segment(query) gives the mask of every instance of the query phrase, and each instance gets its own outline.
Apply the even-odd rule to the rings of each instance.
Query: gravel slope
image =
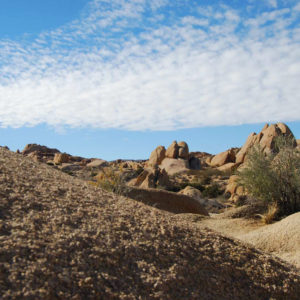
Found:
[[[201,229],[185,219],[175,219],[173,215],[125,198],[110,194],[52,168],[1,148],[0,153],[0,291],[1,299],[270,299],[296,299],[300,293],[300,277],[296,269],[257,250],[207,229]]]

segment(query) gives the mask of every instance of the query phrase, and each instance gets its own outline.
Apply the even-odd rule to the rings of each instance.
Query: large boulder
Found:
[[[189,155],[189,149],[187,143],[186,143],[182,141],[178,143],[179,148],[178,153],[178,158],[187,159],[188,159]]]
[[[154,150],[152,151],[148,162],[148,166],[156,166],[160,164],[161,164],[166,155],[166,150],[164,146],[159,146]]]
[[[219,167],[225,165],[226,163],[235,162],[235,153],[234,149],[230,149],[230,150],[225,151],[216,155],[211,159],[210,164],[213,167]]]
[[[251,133],[248,138],[246,142],[237,154],[236,157],[236,163],[242,163],[245,161],[247,154],[251,148],[255,145],[259,145],[264,152],[265,153],[269,153],[274,150],[275,144],[275,138],[279,136],[286,136],[291,137],[294,141],[294,145],[296,148],[297,143],[293,134],[287,125],[282,123],[278,123],[276,124],[265,124],[261,132],[257,134],[255,133]]]
[[[97,169],[108,166],[108,162],[104,160],[100,159],[93,159],[92,161],[86,164],[86,167],[89,168],[93,168]]]
[[[173,141],[171,145],[167,148],[165,155],[168,158],[172,158],[177,159],[178,157],[179,151],[179,147],[176,141]]]
[[[166,157],[162,162],[160,166],[161,169],[165,169],[168,174],[169,175],[173,175],[177,173],[180,173],[185,172],[189,170],[189,162],[186,160],[182,159],[178,159],[170,158]]]
[[[170,183],[168,174],[167,173],[164,169],[156,168],[147,168],[136,178],[132,180],[129,182],[129,186],[132,186],[139,187],[147,189],[148,188],[166,188],[170,187]]]
[[[56,164],[68,163],[70,158],[70,155],[66,153],[56,153],[54,157],[53,162]]]
[[[177,193],[181,194],[186,195],[198,201],[207,211],[212,212],[218,212],[218,210],[223,209],[225,206],[221,203],[219,202],[215,199],[205,199],[202,195],[201,191],[193,187],[189,186],[187,186],[182,190]]]
[[[153,206],[159,209],[174,213],[190,213],[199,214],[207,216],[209,215],[206,209],[202,206],[200,202],[189,196],[172,192],[162,190],[154,189],[145,189],[133,187],[129,187],[127,193],[128,197],[144,203],[148,205]]]

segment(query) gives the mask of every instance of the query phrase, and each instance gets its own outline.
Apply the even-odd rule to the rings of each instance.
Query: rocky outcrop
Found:
[[[177,193],[181,194],[186,195],[196,200],[209,212],[218,212],[219,210],[224,208],[225,206],[216,200],[214,199],[205,199],[202,195],[201,191],[193,187],[189,186],[187,186],[182,190]]]
[[[226,163],[230,163],[235,162],[235,153],[234,149],[230,149],[230,150],[225,151],[216,155],[211,159],[210,164],[213,167],[219,167],[225,165]]]
[[[189,163],[188,161],[183,159],[179,159],[165,158],[162,162],[160,166],[161,169],[165,169],[165,170],[168,174],[169,175],[173,175],[177,173],[180,173],[185,172],[189,170]]]
[[[287,136],[292,137],[290,138],[294,140],[294,144],[296,148],[297,143],[293,134],[286,124],[280,123],[275,124],[265,124],[261,132],[257,134],[252,132],[248,137],[246,142],[236,156],[236,163],[243,163],[245,160],[247,154],[251,147],[258,144],[265,153],[269,153],[274,150],[275,144],[275,138],[279,136]]]
[[[48,147],[36,144],[27,144],[21,153],[22,154],[25,156],[31,157],[33,160],[42,162],[46,162],[50,160],[53,160],[54,156],[56,153],[60,153],[60,151],[54,148],[48,148]]]
[[[165,158],[166,154],[166,150],[164,146],[159,146],[154,150],[152,151],[148,162],[148,166],[155,166],[160,165],[164,158]]]
[[[53,160],[54,164],[57,164],[68,163],[70,159],[70,155],[66,153],[56,153],[54,156]]]
[[[240,164],[232,162],[228,163],[227,163],[219,167],[217,167],[218,170],[225,173],[228,172],[233,172]]]
[[[172,158],[177,159],[178,157],[179,151],[179,147],[177,143],[177,141],[173,141],[171,145],[167,148],[165,155],[168,158]]]
[[[170,187],[170,183],[168,174],[167,173],[164,169],[156,168],[146,168],[138,177],[133,179],[129,182],[129,186],[133,186],[143,188],[166,188]]]
[[[172,192],[162,190],[152,189],[148,189],[136,188],[130,187],[127,193],[128,197],[139,201],[143,203],[157,208],[163,210],[174,213],[190,213],[199,214],[207,216],[209,215],[205,208],[200,204],[200,202],[189,196]]]
[[[181,141],[181,142],[178,143],[179,148],[178,153],[178,158],[184,159],[188,159],[189,157],[189,150],[188,146],[186,142]]]
[[[108,166],[108,162],[104,160],[100,159],[93,159],[92,161],[86,164],[86,167],[89,168],[93,168],[97,169]]]
[[[246,195],[246,191],[245,190],[238,182],[238,175],[231,175],[233,176],[230,176],[225,192],[225,193],[227,192],[231,194],[231,196],[229,200],[236,201],[241,197],[239,196],[244,196]]]

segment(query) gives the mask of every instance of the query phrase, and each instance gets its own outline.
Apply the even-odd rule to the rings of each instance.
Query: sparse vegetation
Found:
[[[208,186],[203,190],[202,194],[204,197],[211,198],[216,198],[224,192],[222,191],[217,183],[213,183],[213,184]]]
[[[261,148],[257,146],[252,148],[248,155],[246,166],[242,170],[237,173],[239,176],[239,182],[250,194],[264,202],[268,205],[277,205],[278,211],[278,217],[291,214],[300,210],[300,153],[294,146],[294,140],[287,137],[280,137],[275,140],[276,150],[267,154],[263,152]]]
[[[126,190],[127,188],[125,180],[122,172],[119,172],[107,167],[108,168],[103,168],[99,174],[97,176],[97,180],[96,185],[104,189],[104,190],[112,192],[116,194],[122,195],[126,194]]]

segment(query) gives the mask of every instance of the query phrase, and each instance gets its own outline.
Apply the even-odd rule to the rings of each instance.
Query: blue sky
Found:
[[[241,146],[250,132],[260,130],[264,123],[282,121],[288,124],[296,136],[300,139],[300,1],[286,0],[205,1],[135,0],[130,1],[118,0],[9,0],[0,3],[0,145],[7,145],[13,150],[24,147],[26,143],[41,143],[76,155],[100,157],[108,160],[118,158],[146,158],[159,143],[168,146],[174,139],[187,141],[193,151],[221,152],[232,146]]]

